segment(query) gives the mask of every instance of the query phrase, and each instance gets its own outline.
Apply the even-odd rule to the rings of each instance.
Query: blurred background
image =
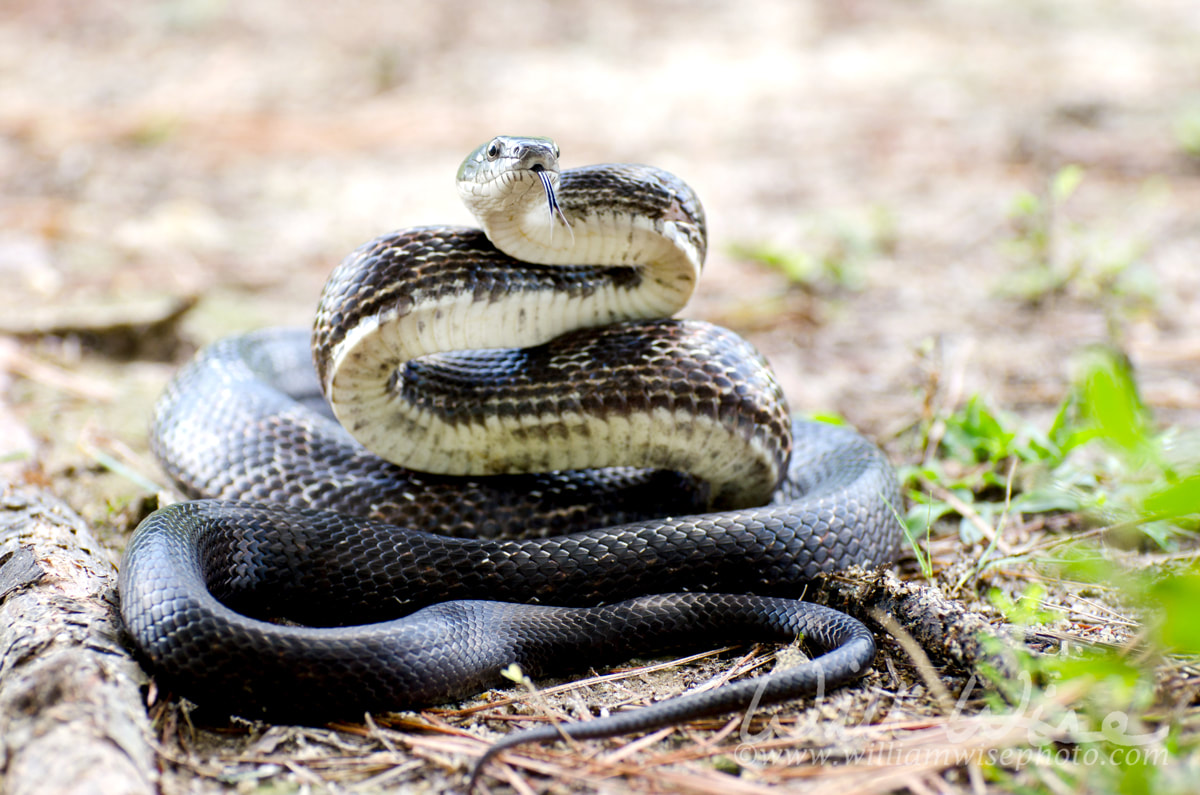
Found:
[[[699,192],[709,216],[710,256],[698,295],[686,313],[731,326],[754,340],[772,360],[797,411],[841,414],[904,457],[900,434],[932,410],[980,391],[998,406],[1033,416],[1053,411],[1066,388],[1072,356],[1091,344],[1113,345],[1131,357],[1147,400],[1163,419],[1197,425],[1200,399],[1200,5],[1187,0],[925,1],[572,2],[565,0],[322,3],[276,0],[5,0],[0,9],[0,322],[9,432],[0,453],[25,460],[90,516],[160,478],[144,451],[151,402],[173,370],[198,345],[234,331],[276,324],[308,324],[328,271],[358,244],[397,227],[471,221],[453,190],[456,167],[469,150],[497,133],[553,136],[566,167],[606,161],[648,162],[679,174]]]

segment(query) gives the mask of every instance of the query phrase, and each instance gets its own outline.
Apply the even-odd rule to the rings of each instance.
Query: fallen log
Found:
[[[149,723],[141,692],[144,676],[120,642],[120,628],[115,599],[116,572],[109,554],[81,519],[57,499],[32,487],[3,484],[0,490],[0,768],[4,793],[107,793],[135,795],[157,791],[157,773]]]

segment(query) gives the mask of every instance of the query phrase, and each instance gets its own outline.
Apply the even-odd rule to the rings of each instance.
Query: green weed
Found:
[[[1200,620],[1195,615],[1195,600],[1200,597],[1200,579],[1194,571],[1159,578],[1122,569],[1103,556],[1078,546],[1065,553],[1057,564],[1061,575],[1117,592],[1149,619],[1146,630],[1135,642],[1121,648],[1098,646],[1064,650],[1058,655],[1036,655],[1020,650],[1015,656],[1018,674],[1013,680],[990,673],[989,696],[984,698],[989,711],[1028,728],[1028,764],[1018,769],[1000,766],[985,767],[985,774],[1002,789],[1015,792],[1176,793],[1193,792],[1195,734],[1188,731],[1192,709],[1163,686],[1165,670],[1172,667],[1167,655],[1200,653]],[[1033,586],[1018,601],[995,595],[992,601],[1012,624],[1025,627],[1048,623],[1056,617],[1041,607],[1041,586]]]
[[[1012,201],[1009,212],[1012,233],[1003,243],[1005,252],[1015,267],[998,287],[1001,294],[1037,305],[1064,295],[1119,313],[1152,308],[1157,298],[1158,287],[1153,274],[1143,261],[1144,245],[1136,240],[1085,227],[1072,221],[1066,213],[1066,206],[1084,182],[1085,171],[1077,165],[1066,165],[1053,175],[1042,193],[1022,191]]]
[[[903,470],[912,504],[905,520],[911,535],[925,535],[931,522],[958,513],[964,503],[986,520],[1008,513],[1069,512],[1079,514],[1085,523],[1123,526],[1165,547],[1178,532],[1196,530],[1200,507],[1200,462],[1178,457],[1177,431],[1155,431],[1152,419],[1139,395],[1127,361],[1112,349],[1097,347],[1081,353],[1073,385],[1049,428],[1044,431],[991,408],[980,396],[971,397],[964,407],[941,420],[941,436],[926,463]],[[937,483],[955,499],[935,498],[925,486]],[[979,540],[966,520],[959,528],[966,542]],[[932,443],[927,430],[924,445]]]
[[[1059,546],[1053,560],[1044,563],[1061,580],[1103,592],[1144,621],[1143,630],[1124,646],[1065,647],[1059,655],[1016,654],[1016,680],[993,675],[984,701],[990,713],[1030,727],[1020,764],[983,764],[983,772],[996,789],[1015,792],[1179,793],[1193,791],[1198,741],[1189,687],[1181,685],[1184,700],[1173,694],[1168,673],[1180,655],[1200,655],[1200,563],[1192,559],[1166,572],[1120,566],[1103,547],[1081,542]],[[914,506],[906,518],[910,533],[927,532],[930,521],[960,516],[960,534],[970,535],[966,513],[1000,523],[1005,516],[1053,512],[1073,514],[1075,527],[1100,526],[1104,538],[1171,550],[1200,525],[1200,459],[1187,453],[1179,432],[1159,430],[1140,396],[1129,363],[1118,352],[1098,346],[1080,353],[1071,388],[1049,428],[1042,430],[997,411],[977,397],[926,430],[927,464],[905,471]],[[1028,627],[1050,623],[1058,617],[1044,607],[1045,587],[1034,583],[1016,600],[995,589],[989,595],[994,606],[1014,625]],[[991,563],[985,553],[977,571]]]
[[[894,216],[886,207],[873,206],[861,211],[816,217],[807,222],[801,234],[807,243],[796,247],[765,243],[734,242],[729,251],[730,256],[741,261],[753,262],[783,274],[790,284],[813,291],[861,289],[865,281],[865,272],[870,262],[893,251],[896,243],[896,228]]]
[[[170,115],[159,114],[146,117],[140,123],[129,130],[125,137],[126,141],[134,146],[145,148],[151,148],[166,144],[178,136],[182,126],[180,119]]]
[[[1175,140],[1182,151],[1193,158],[1200,158],[1200,107],[1194,107],[1178,113],[1173,125],[1173,132]]]

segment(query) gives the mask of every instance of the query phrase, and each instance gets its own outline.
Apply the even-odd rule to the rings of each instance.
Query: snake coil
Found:
[[[872,636],[858,621],[796,598],[821,572],[893,561],[901,538],[896,478],[880,450],[850,429],[789,419],[781,391],[759,353],[730,331],[694,321],[666,320],[690,297],[706,251],[703,213],[691,189],[670,174],[644,166],[596,166],[559,172],[557,146],[547,139],[499,137],[473,151],[459,171],[457,185],[484,229],[433,227],[401,231],[362,246],[335,270],[324,290],[313,331],[267,330],[217,342],[180,371],[157,406],[151,447],[190,502],[165,507],[142,522],[126,549],[119,583],[122,617],[141,656],[158,675],[200,703],[242,714],[307,720],[451,700],[493,685],[514,661],[530,676],[684,644],[803,637],[826,652],[808,664],[604,718],[513,733],[483,757],[523,741],[609,736],[817,692],[859,676],[875,655]]]

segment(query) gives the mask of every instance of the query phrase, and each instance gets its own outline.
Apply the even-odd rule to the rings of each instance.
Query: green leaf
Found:
[[[790,251],[767,244],[734,244],[731,248],[731,253],[737,258],[756,262],[766,267],[782,273],[790,283],[808,284],[814,281],[819,274],[817,264],[812,256],[802,251]]]
[[[1046,594],[1046,588],[1037,582],[1026,587],[1025,591],[1014,600],[997,587],[988,591],[988,600],[1013,623],[1021,626],[1044,625],[1055,620],[1059,617],[1052,611],[1041,606]]]
[[[1086,545],[1079,545],[1065,548],[1059,552],[1054,562],[1062,572],[1062,576],[1079,582],[1121,587],[1129,584],[1115,564],[1101,551]]]
[[[807,415],[807,418],[813,421],[831,425],[842,426],[846,426],[847,422],[844,417],[834,413],[824,412],[815,412]]]
[[[1143,503],[1143,510],[1146,514],[1154,516],[1171,517],[1186,516],[1200,513],[1200,471],[1182,479],[1148,496]]]
[[[920,538],[940,519],[947,515],[954,513],[954,509],[947,503],[940,501],[926,501],[925,495],[918,493],[910,495],[912,502],[904,518],[904,523],[910,538]]]
[[[1085,362],[1082,380],[1082,406],[1084,415],[1103,438],[1115,446],[1129,452],[1144,448],[1148,440],[1148,419],[1146,410],[1139,396],[1129,363],[1118,352],[1098,347],[1090,351]]]
[[[1066,201],[1075,191],[1083,179],[1084,171],[1079,165],[1070,164],[1063,167],[1054,175],[1051,186],[1051,194],[1056,202]]]
[[[1028,191],[1021,191],[1014,198],[1010,207],[1010,215],[1015,217],[1024,216],[1031,216],[1035,215],[1041,211],[1041,201],[1036,195]]]
[[[962,409],[946,418],[942,442],[950,458],[967,463],[980,463],[1000,460],[1008,456],[1016,434],[1008,430],[999,418],[979,395],[973,395]]]
[[[1196,606],[1200,604],[1200,573],[1193,571],[1167,577],[1151,585],[1147,592],[1148,599],[1156,604],[1161,620],[1157,628],[1160,643],[1173,650],[1188,654],[1200,653],[1200,612]]]
[[[1046,661],[1046,666],[1066,679],[1081,677],[1089,677],[1099,681],[1104,681],[1123,690],[1131,690],[1140,683],[1143,671],[1126,657],[1107,652],[1085,652],[1078,656],[1056,658],[1050,656]]]
[[[1025,492],[1014,499],[1012,507],[1014,511],[1029,513],[1071,512],[1080,511],[1085,506],[1077,493],[1060,487],[1056,484],[1051,484],[1045,487]]]

